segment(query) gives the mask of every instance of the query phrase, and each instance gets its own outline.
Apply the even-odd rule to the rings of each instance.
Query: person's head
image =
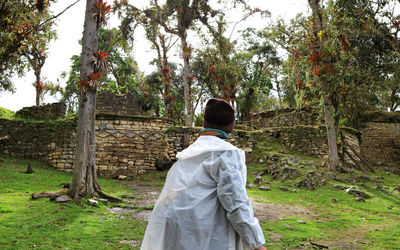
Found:
[[[229,103],[221,99],[213,98],[207,101],[204,113],[204,124],[203,124],[205,128],[211,128],[218,129],[224,131],[228,133],[232,132],[234,124],[235,117],[234,116],[234,109]]]

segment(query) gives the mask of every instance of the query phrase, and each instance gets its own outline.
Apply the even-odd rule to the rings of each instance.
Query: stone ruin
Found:
[[[96,165],[100,175],[110,177],[121,175],[132,176],[145,173],[151,170],[168,168],[176,158],[176,154],[183,149],[183,133],[189,133],[192,141],[196,140],[199,128],[184,128],[179,126],[172,120],[161,118],[140,116],[141,112],[134,97],[105,94],[98,97],[96,121]],[[49,122],[45,119],[61,118],[61,113],[65,114],[65,104],[53,104],[37,108],[25,108],[20,112],[21,116],[30,118],[32,120],[14,120],[0,119],[0,152],[22,158],[28,158],[39,159],[60,170],[69,172],[73,169],[75,150],[76,119],[60,119]],[[287,147],[308,155],[323,157],[327,155],[328,151],[325,128],[316,114],[305,109],[298,112],[291,110],[285,110],[278,113],[274,111],[267,112],[256,115],[253,120],[243,125],[239,124],[231,136],[232,143],[248,152],[252,151],[257,141],[272,138]],[[400,124],[381,121],[369,121],[361,132],[361,136],[350,130],[345,133],[346,140],[372,163],[382,163],[400,164]],[[29,115],[29,109],[33,114]]]

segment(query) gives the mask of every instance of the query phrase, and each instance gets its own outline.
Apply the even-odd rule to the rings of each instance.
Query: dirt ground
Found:
[[[121,214],[122,219],[128,218],[134,220],[140,220],[149,221],[151,214],[151,210],[147,209],[136,209],[139,208],[145,208],[155,204],[161,191],[161,187],[155,187],[147,185],[143,183],[132,183],[131,186],[135,199],[124,199],[132,204],[132,208],[122,208],[116,207],[108,209],[111,212],[117,214]],[[300,206],[295,206],[284,204],[279,204],[258,202],[251,198],[251,201],[255,215],[258,219],[273,222],[285,217],[298,217],[310,220],[317,221],[318,213],[309,208]],[[341,242],[334,241],[334,242],[325,241],[318,243],[330,248],[341,249],[359,249],[365,242],[362,231],[356,230],[351,230],[348,232],[343,232],[344,237]],[[279,241],[283,236],[277,233],[271,233],[269,241]],[[121,244],[129,244],[135,248],[141,245],[141,241],[126,241]],[[305,244],[303,247],[297,249],[314,248],[309,244]]]

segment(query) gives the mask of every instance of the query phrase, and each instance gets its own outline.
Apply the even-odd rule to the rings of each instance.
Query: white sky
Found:
[[[48,80],[56,83],[58,78],[63,86],[63,81],[60,76],[61,72],[65,71],[69,72],[71,64],[70,58],[74,55],[81,53],[81,47],[77,41],[82,38],[84,16],[86,1],[82,0],[61,16],[57,22],[56,28],[59,38],[51,43],[49,51],[47,52],[48,58],[42,70],[42,76]],[[16,89],[15,93],[0,92],[0,106],[11,110],[16,111],[24,107],[35,105],[35,89],[32,84],[36,80],[32,71],[28,71],[24,77],[20,78],[15,77],[14,82]],[[250,6],[271,11],[273,21],[278,17],[289,19],[293,18],[299,13],[308,11],[306,0],[249,0]],[[135,40],[134,55],[140,70],[148,74],[155,69],[148,63],[155,58],[155,54],[151,51],[149,42],[143,36],[143,32],[135,32]],[[236,31],[244,28],[245,26],[259,28],[263,28],[268,21],[257,18],[253,18],[235,29]],[[75,0],[68,1],[60,1],[52,6],[53,13],[56,15]],[[47,96],[43,99],[45,103],[58,102],[55,98]],[[111,22],[114,26],[118,26],[118,19],[114,17]],[[235,20],[236,15],[232,13],[232,19]],[[143,1],[148,3],[148,0]]]

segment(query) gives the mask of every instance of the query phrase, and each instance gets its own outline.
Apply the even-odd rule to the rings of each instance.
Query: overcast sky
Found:
[[[62,71],[69,71],[71,64],[70,59],[72,55],[81,53],[81,48],[77,41],[82,38],[84,13],[86,1],[82,0],[61,16],[57,22],[56,30],[59,38],[50,44],[50,48],[47,54],[48,58],[42,70],[42,77],[56,83],[58,78],[63,87],[63,80],[59,77]],[[36,80],[32,71],[26,73],[26,76],[21,78],[14,78],[14,83],[16,90],[15,94],[7,93],[0,93],[0,106],[11,110],[16,111],[24,107],[35,105],[35,89],[32,84]],[[288,20],[294,17],[299,13],[307,11],[307,0],[249,0],[251,6],[271,11],[273,21],[280,16]],[[140,70],[149,73],[155,69],[148,63],[156,56],[150,49],[150,44],[142,36],[143,32],[135,32],[135,41],[134,54]],[[242,29],[246,26],[258,28],[262,28],[267,21],[255,17],[235,29],[235,31]],[[60,1],[52,6],[53,13],[57,14],[74,1],[70,0],[68,1]],[[108,27],[118,26],[118,19],[113,16]],[[45,103],[57,102],[56,98],[46,96],[44,100]],[[239,15],[231,14],[231,18],[235,21],[235,17],[239,18]],[[148,2],[148,0],[144,0],[142,2]]]

